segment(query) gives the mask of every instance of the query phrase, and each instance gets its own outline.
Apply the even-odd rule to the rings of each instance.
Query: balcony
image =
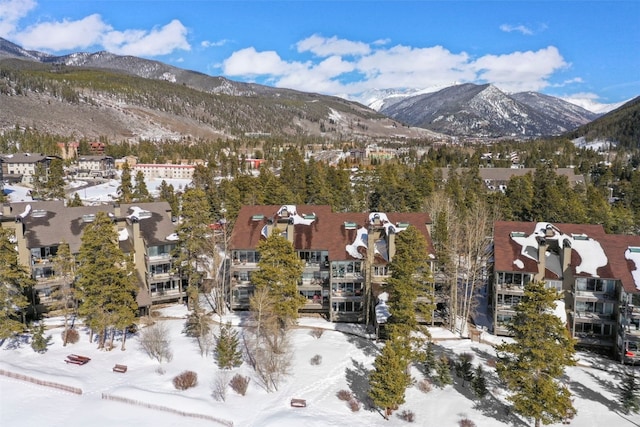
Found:
[[[611,293],[596,292],[586,291],[574,291],[575,299],[582,301],[600,301],[615,302],[616,298],[615,294]]]
[[[574,317],[575,321],[588,322],[592,323],[595,322],[615,322],[615,314],[611,313],[607,314],[603,313],[584,311],[579,311],[574,313]]]

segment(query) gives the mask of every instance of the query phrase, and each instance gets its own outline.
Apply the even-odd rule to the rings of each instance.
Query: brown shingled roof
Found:
[[[634,283],[631,272],[636,268],[631,261],[625,259],[625,252],[629,246],[640,246],[640,236],[606,234],[602,225],[586,224],[552,224],[563,233],[568,235],[575,234],[584,234],[600,243],[607,257],[607,264],[597,270],[598,277],[621,280],[626,292],[639,292]],[[530,222],[518,222],[496,221],[494,225],[494,266],[496,271],[505,271],[537,273],[537,261],[521,254],[522,247],[511,238],[511,232],[522,232],[527,235],[534,234],[536,223]],[[570,263],[574,276],[578,277],[582,276],[591,277],[587,272],[575,273],[575,267],[581,264],[582,260],[577,250],[572,250]],[[522,262],[523,268],[520,268],[513,263],[518,259]],[[555,278],[552,272],[547,271],[546,278]]]
[[[353,259],[346,251],[346,246],[353,243],[358,229],[349,230],[344,227],[345,222],[353,222],[359,228],[368,224],[369,213],[334,213],[329,205],[297,205],[296,209],[299,215],[316,213],[316,220],[310,225],[295,225],[294,246],[297,250],[328,250],[330,260],[342,260]],[[276,219],[276,214],[283,205],[245,205],[240,210],[230,238],[230,247],[234,249],[255,249],[262,236],[261,231],[268,221]],[[420,230],[426,238],[430,253],[434,253],[432,242],[426,226],[431,223],[431,217],[426,213],[387,213],[388,220],[394,223],[403,222],[411,224]],[[257,220],[251,219],[255,216],[264,216]]]

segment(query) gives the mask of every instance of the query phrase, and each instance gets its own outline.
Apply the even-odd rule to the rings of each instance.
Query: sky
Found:
[[[505,92],[536,91],[574,101],[598,105],[624,102],[640,95],[640,1],[521,1],[429,1],[300,0],[296,1],[190,0],[139,0],[0,0],[0,36],[25,48],[60,55],[78,51],[91,52],[106,50],[116,54],[140,56],[180,67],[230,79],[333,95],[351,96],[375,89],[420,89],[449,86],[458,83],[494,84]]]

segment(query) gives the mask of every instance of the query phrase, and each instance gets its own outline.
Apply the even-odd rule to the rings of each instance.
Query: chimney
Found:
[[[3,216],[10,216],[12,211],[12,208],[10,204],[8,203],[4,203],[2,207],[3,208],[2,213]]]
[[[538,245],[538,273],[535,275],[534,280],[539,281],[544,280],[546,267],[546,254],[548,247],[548,245],[545,237],[537,237]]]

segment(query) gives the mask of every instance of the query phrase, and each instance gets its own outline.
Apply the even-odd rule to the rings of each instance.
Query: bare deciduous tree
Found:
[[[165,325],[157,323],[142,330],[140,334],[140,343],[144,351],[152,358],[157,360],[161,363],[164,361],[171,361],[173,357],[173,353],[171,349],[169,337],[169,331]]]

